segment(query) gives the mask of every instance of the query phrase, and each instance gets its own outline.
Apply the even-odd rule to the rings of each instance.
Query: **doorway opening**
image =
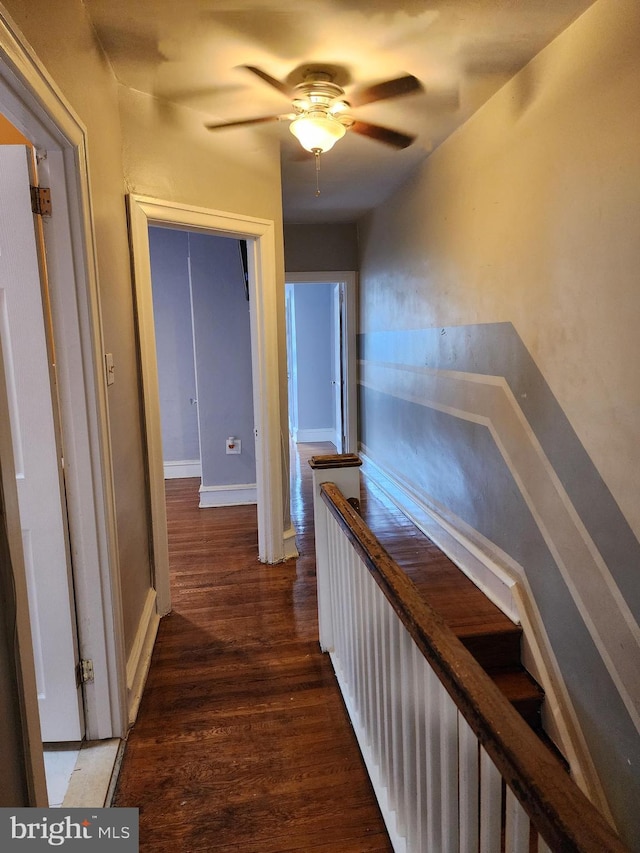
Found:
[[[339,453],[355,452],[357,445],[356,363],[356,274],[352,272],[314,272],[301,274],[287,274],[285,291],[286,305],[287,365],[289,400],[289,433],[293,444],[311,442],[331,442]]]
[[[199,478],[199,504],[200,508],[256,503],[256,449],[253,407],[248,275],[246,264],[246,242],[194,231],[150,226],[149,237],[164,473],[165,479]]]
[[[276,269],[274,222],[191,206],[132,194],[127,198],[134,276],[138,335],[145,416],[145,430],[149,477],[149,494],[154,560],[154,582],[157,593],[157,608],[160,615],[170,611],[169,569],[161,421],[150,258],[149,226],[166,227],[246,241],[251,349],[252,391],[255,431],[256,496],[258,527],[258,557],[262,562],[277,563],[288,557],[288,548],[296,546],[292,537],[285,540],[282,472],[284,455],[281,429],[277,327]]]

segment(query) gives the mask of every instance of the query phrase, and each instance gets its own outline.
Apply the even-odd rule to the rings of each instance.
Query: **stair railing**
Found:
[[[359,458],[352,456],[312,458],[320,641],[323,651],[328,651],[395,853],[546,853],[550,851],[580,851],[584,853],[622,853],[627,850],[611,827],[578,788],[555,755],[537,737],[437,613],[423,599],[413,583],[388,554],[358,514]]]

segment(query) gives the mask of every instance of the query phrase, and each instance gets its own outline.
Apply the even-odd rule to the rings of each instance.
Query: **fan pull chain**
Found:
[[[319,197],[321,193],[319,183],[320,163],[320,159],[321,149],[317,148],[312,150],[315,156],[316,174],[316,197]]]

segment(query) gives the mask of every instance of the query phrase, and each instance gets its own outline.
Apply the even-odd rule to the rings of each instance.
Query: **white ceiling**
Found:
[[[275,135],[281,140],[284,216],[289,223],[352,221],[379,202],[405,179],[410,171],[524,65],[591,4],[594,0],[403,0],[268,0],[83,0],[119,81],[124,85],[201,112],[203,123],[290,112],[286,97],[240,66],[256,65],[274,78],[293,84],[301,81],[302,70],[307,65],[338,66],[338,81],[349,92],[350,87],[373,83],[408,73],[420,79],[425,91],[360,107],[355,112],[359,119],[417,135],[411,147],[399,151],[351,132],[321,159],[320,196],[315,196],[315,168],[312,156],[306,158],[284,122],[221,130],[214,133]]]

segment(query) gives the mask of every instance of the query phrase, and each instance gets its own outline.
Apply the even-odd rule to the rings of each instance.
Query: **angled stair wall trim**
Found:
[[[387,471],[374,462],[367,452],[366,447],[361,446],[359,455],[363,463],[362,472],[380,487],[390,500],[462,570],[504,614],[516,623],[520,624],[520,616],[514,594],[514,587],[524,574],[521,567],[505,553],[468,526],[461,520],[432,501],[427,502],[424,495],[418,495],[398,474]]]
[[[523,628],[522,655],[523,664],[544,690],[546,699],[542,711],[543,726],[548,735],[558,746],[570,765],[572,776],[583,792],[610,818],[610,811],[588,747],[523,568],[501,549],[449,511],[415,492],[398,474],[384,470],[368,456],[366,447],[360,446],[363,475],[373,481],[395,505],[458,566],[463,573],[509,618]]]

